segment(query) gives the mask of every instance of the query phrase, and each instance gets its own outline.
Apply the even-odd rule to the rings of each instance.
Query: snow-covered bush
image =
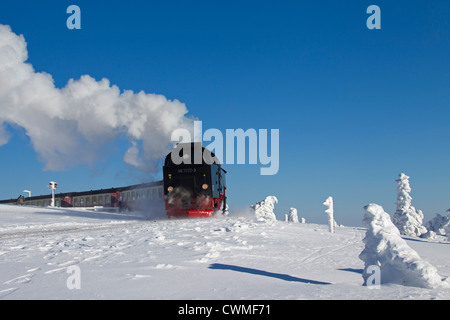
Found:
[[[446,232],[447,237],[447,241],[450,241],[450,222],[448,223],[444,226],[444,228]]]
[[[439,214],[436,214],[436,216],[430,220],[425,224],[425,226],[428,231],[432,231],[439,235],[446,235],[445,226],[450,222],[450,218],[448,217],[443,216]]]
[[[449,210],[448,208],[447,213],[448,216],[447,216],[449,220],[444,227],[443,227],[445,231],[447,236],[447,240],[450,241],[450,208]]]
[[[334,208],[333,199],[330,195],[323,204],[324,205],[328,208],[324,211],[326,212],[328,217],[328,221],[329,231],[332,233],[334,233],[334,228],[336,224],[334,218]]]
[[[299,222],[297,209],[295,208],[290,208],[290,211],[288,215],[288,222],[298,223]]]
[[[450,286],[448,282],[444,282],[434,266],[424,260],[412,249],[408,246],[405,240],[401,238],[399,231],[392,222],[389,215],[384,211],[382,207],[376,204],[370,204],[364,207],[365,211],[363,224],[368,228],[364,239],[365,247],[358,257],[365,263],[363,275],[364,284],[371,275],[367,273],[368,267],[374,265],[380,267],[380,279],[381,283],[394,283],[408,286],[412,286],[428,288],[434,288],[442,286]]]
[[[330,195],[325,201],[323,204],[324,205],[328,208],[324,211],[326,212],[328,217],[328,221],[329,231],[333,233],[334,231],[334,208],[333,199]]]
[[[278,204],[278,199],[274,196],[267,196],[264,200],[251,207],[254,211],[255,216],[258,221],[276,221],[276,217],[274,211],[274,207],[277,202]]]
[[[432,231],[433,230],[428,230],[428,231],[420,236],[421,238],[428,239],[436,239],[436,232]]]
[[[409,182],[409,177],[403,173],[401,173],[396,181],[398,185],[397,192],[397,207],[393,217],[393,221],[394,225],[398,228],[401,234],[411,236],[419,236],[427,232],[426,228],[422,225],[423,217],[424,217],[422,211],[417,209],[411,205],[412,199],[410,195],[411,190]]]

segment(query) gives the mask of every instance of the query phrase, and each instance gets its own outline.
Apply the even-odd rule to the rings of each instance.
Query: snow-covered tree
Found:
[[[446,235],[445,227],[450,221],[450,217],[446,217],[439,214],[436,214],[436,216],[430,220],[425,224],[425,226],[428,231],[432,231],[439,235]]]
[[[334,217],[334,208],[333,199],[330,195],[323,204],[324,205],[328,208],[324,211],[327,213],[328,217],[328,221],[329,231],[332,233],[334,233],[335,222]]]
[[[443,226],[443,227],[445,231],[447,236],[447,240],[450,241],[450,209],[448,209],[447,212],[447,217],[449,221]]]
[[[446,233],[447,237],[447,241],[450,241],[450,221],[448,222],[447,223],[444,227],[443,227]]]
[[[393,217],[393,222],[399,230],[401,234],[411,236],[419,236],[427,232],[426,228],[422,225],[423,217],[424,217],[422,211],[417,209],[411,205],[412,199],[410,195],[411,189],[409,182],[409,177],[403,173],[401,173],[396,181],[398,185],[397,192],[397,200],[396,211]]]
[[[287,221],[290,222],[297,223],[299,222],[297,209],[295,208],[290,208],[290,212],[289,212]]]
[[[278,199],[274,196],[267,196],[264,200],[251,207],[254,211],[256,219],[259,221],[276,221],[276,217],[273,210],[276,203],[278,203]]]
[[[365,263],[363,275],[365,284],[372,274],[367,272],[369,266],[379,266],[381,283],[394,283],[409,286],[414,286],[428,288],[434,288],[442,286],[450,288],[450,283],[447,281],[443,281],[436,268],[426,261],[420,258],[416,251],[415,251],[408,246],[405,240],[401,238],[399,230],[392,222],[389,215],[384,211],[382,207],[376,204],[370,204],[364,207],[365,211],[363,224],[368,228],[364,239],[365,247],[358,257]]]

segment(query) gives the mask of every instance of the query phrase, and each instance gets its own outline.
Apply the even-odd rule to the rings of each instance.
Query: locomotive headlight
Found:
[[[208,184],[203,184],[202,187],[203,190],[206,190],[208,188]]]
[[[171,186],[170,186],[167,188],[168,192],[172,192],[173,191],[173,187]]]

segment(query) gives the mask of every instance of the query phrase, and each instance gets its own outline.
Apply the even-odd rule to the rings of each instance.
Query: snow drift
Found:
[[[401,236],[399,231],[392,222],[389,215],[384,211],[382,207],[376,204],[370,204],[365,207],[365,215],[362,223],[368,228],[364,239],[365,247],[358,257],[365,263],[363,275],[365,284],[371,275],[367,271],[370,266],[379,266],[381,273],[381,283],[394,283],[409,286],[428,288],[435,288],[443,286],[450,287],[448,281],[443,281],[436,268],[425,260],[421,259],[417,252],[410,248]]]
[[[124,156],[124,161],[145,171],[157,171],[156,161],[170,151],[172,130],[179,128],[192,128],[192,120],[185,117],[187,110],[185,104],[175,100],[171,101],[162,95],[122,91],[105,78],[99,81],[86,74],[78,80],[70,79],[65,87],[61,89],[55,87],[52,76],[44,72],[36,72],[31,64],[26,63],[28,56],[27,45],[23,36],[17,36],[8,25],[0,25],[0,146],[8,142],[9,136],[6,124],[23,128],[40,160],[45,163],[45,170],[60,170],[86,164],[90,165],[103,156],[116,138],[126,136],[131,144]]]

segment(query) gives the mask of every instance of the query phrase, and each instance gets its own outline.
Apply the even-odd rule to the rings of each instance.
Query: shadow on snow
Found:
[[[286,281],[298,282],[303,283],[313,284],[320,285],[327,285],[332,283],[313,280],[301,278],[296,277],[285,274],[276,273],[250,268],[224,264],[214,263],[209,266],[209,269],[220,270],[229,270],[239,272],[246,273],[263,276],[274,278]]]

